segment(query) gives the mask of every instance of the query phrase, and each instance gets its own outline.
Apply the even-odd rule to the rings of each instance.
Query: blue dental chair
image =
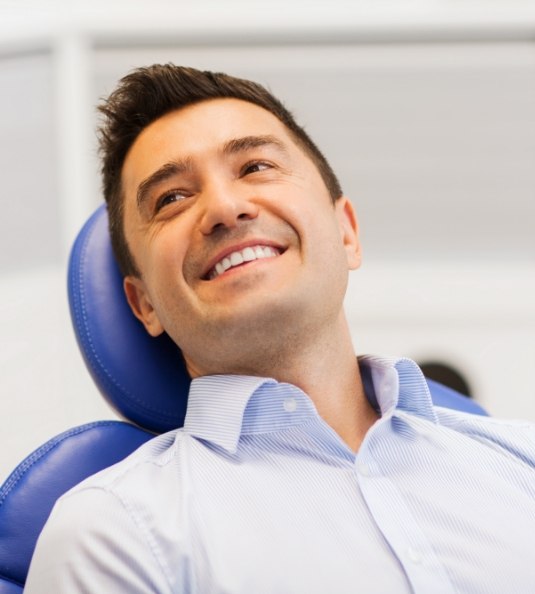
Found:
[[[123,294],[121,277],[113,256],[108,233],[106,208],[102,205],[83,227],[73,247],[69,265],[68,289],[72,320],[79,345],[89,371],[104,397],[128,422],[114,421],[95,422],[71,429],[48,441],[19,464],[0,489],[0,594],[20,594],[23,590],[32,554],[38,537],[56,500],[66,491],[87,477],[121,460],[153,436],[183,425],[190,381],[179,350],[166,335],[151,339],[130,311]],[[480,406],[449,388],[428,380],[435,404],[478,414],[487,414]]]

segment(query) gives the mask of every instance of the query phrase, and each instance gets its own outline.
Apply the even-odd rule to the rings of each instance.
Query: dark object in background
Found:
[[[433,361],[418,363],[425,377],[432,379],[453,389],[469,398],[472,398],[472,391],[469,383],[461,372],[460,372],[452,366],[443,362]]]

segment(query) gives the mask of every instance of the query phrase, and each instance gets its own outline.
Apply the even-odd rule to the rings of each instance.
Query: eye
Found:
[[[177,202],[181,202],[190,195],[187,191],[175,189],[168,192],[163,195],[157,200],[155,208],[155,212],[159,212],[163,208],[168,205]]]
[[[273,168],[273,165],[267,162],[263,161],[254,161],[246,164],[242,169],[241,174],[242,176],[267,170]]]

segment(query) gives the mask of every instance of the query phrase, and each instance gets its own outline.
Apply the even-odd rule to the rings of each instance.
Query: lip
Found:
[[[201,275],[201,279],[208,281],[210,273],[217,263],[230,254],[236,251],[240,251],[248,247],[252,247],[258,245],[271,247],[282,254],[286,251],[287,247],[283,246],[275,241],[259,238],[255,238],[250,240],[245,241],[231,245],[217,253],[213,258],[212,257]]]

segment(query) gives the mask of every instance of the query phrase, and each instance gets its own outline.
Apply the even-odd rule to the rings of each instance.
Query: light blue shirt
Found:
[[[210,376],[193,380],[185,428],[154,438],[121,463],[85,481],[60,499],[39,541],[25,592],[53,594],[98,593],[302,594],[389,593],[535,593],[535,426],[529,423],[502,421],[434,407],[420,369],[411,361],[366,357],[359,360],[368,396],[382,413],[355,455],[317,413],[312,401],[299,388],[260,377]]]

